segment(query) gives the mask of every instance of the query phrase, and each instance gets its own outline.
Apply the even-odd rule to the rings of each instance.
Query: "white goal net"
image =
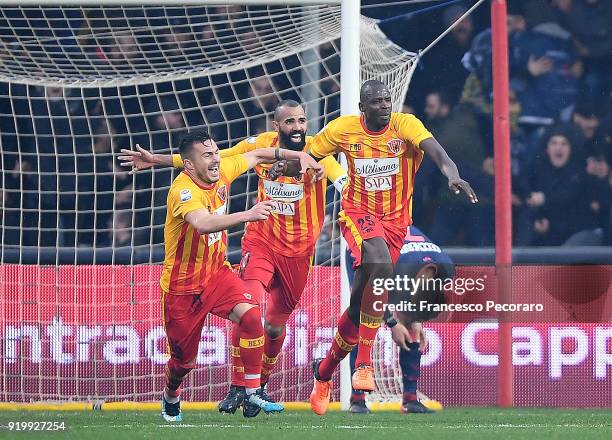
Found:
[[[221,149],[268,130],[275,105],[282,99],[294,99],[305,104],[311,135],[339,115],[340,81],[340,6],[216,6],[0,6],[0,121],[1,165],[0,220],[1,224],[0,307],[1,376],[0,401],[156,401],[164,381],[165,342],[161,319],[159,277],[161,269],[166,196],[175,171],[159,168],[146,170],[131,176],[118,167],[117,152],[137,144],[163,154],[176,150],[180,136],[189,130],[207,126]],[[330,186],[326,222],[318,244],[313,272],[300,309],[291,317],[285,348],[269,385],[272,396],[283,401],[306,401],[311,385],[310,360],[327,352],[340,311],[339,236],[335,221],[339,198]],[[388,41],[373,20],[361,18],[361,77],[382,79],[390,86],[397,111],[401,106],[409,84],[414,56]],[[225,322],[211,318],[203,333],[196,368],[186,383],[186,400],[213,401],[222,398],[229,380],[228,334]],[[231,212],[248,208],[256,197],[257,177],[248,173],[231,185]],[[236,263],[240,253],[241,227],[229,234],[229,259]],[[400,379],[391,377],[395,387],[385,386],[381,398],[396,397]],[[382,373],[396,359],[388,354],[380,358]]]

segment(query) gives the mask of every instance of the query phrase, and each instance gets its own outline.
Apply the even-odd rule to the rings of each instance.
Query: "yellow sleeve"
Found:
[[[426,139],[433,137],[433,135],[429,132],[418,118],[411,114],[396,113],[396,126],[398,133],[402,139],[406,141],[416,148],[418,149],[421,142]]]
[[[323,166],[326,175],[329,181],[335,186],[337,190],[341,192],[343,188],[347,181],[347,172],[333,156],[328,156],[323,159],[319,162],[321,166]]]
[[[254,150],[258,148],[257,139],[256,137],[250,137],[243,140],[234,146],[230,148],[226,149],[220,151],[220,157],[224,158],[246,153]]]
[[[181,154],[173,154],[172,157],[172,163],[174,168],[184,168],[184,164],[180,155]]]
[[[203,203],[199,194],[199,190],[195,185],[186,183],[174,186],[169,192],[168,197],[168,206],[172,211],[172,215],[175,217],[179,217],[184,219],[185,215],[190,212],[199,209],[206,208]]]
[[[220,171],[220,175],[224,176],[230,183],[249,169],[249,164],[246,158],[241,154],[233,156],[224,158],[221,160]]]
[[[336,119],[325,126],[318,134],[314,136],[311,144],[310,153],[315,157],[320,158],[333,155],[340,151],[340,137],[338,133],[338,129],[340,124],[338,119]]]

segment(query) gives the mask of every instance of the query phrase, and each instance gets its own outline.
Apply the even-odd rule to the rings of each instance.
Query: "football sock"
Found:
[[[265,385],[268,381],[271,374],[277,361],[278,356],[282,348],[286,333],[284,328],[280,336],[274,339],[266,336],[265,340],[264,351],[261,374],[261,385]]]
[[[319,365],[319,378],[322,380],[330,380],[334,371],[337,366],[352,350],[356,344],[358,339],[358,329],[350,320],[347,308],[341,316],[338,324],[338,328],[331,347],[323,361]]]
[[[240,348],[239,344],[240,340],[240,331],[238,323],[233,323],[231,333],[231,338],[230,353],[232,370],[231,371],[231,384],[235,386],[244,386],[244,368],[242,360],[240,356]]]
[[[375,310],[374,303],[379,301],[383,304],[387,304],[387,292],[385,289],[381,295],[374,295],[372,286],[369,282],[363,293],[360,312],[360,319],[358,345],[358,351],[356,361],[356,368],[363,364],[372,366],[371,353],[372,347],[383,318],[384,312],[381,306],[379,310]]]
[[[409,350],[400,349],[399,361],[402,372],[403,390],[403,401],[404,403],[417,400],[417,382],[420,375],[420,368],[421,352],[419,351],[420,345],[419,343],[408,343]]]
[[[253,394],[260,386],[260,376],[262,364],[263,349],[265,338],[260,316],[261,316],[259,307],[253,307],[243,314],[239,323],[240,336],[239,339],[240,355],[244,368],[244,377],[245,387],[247,394]]]

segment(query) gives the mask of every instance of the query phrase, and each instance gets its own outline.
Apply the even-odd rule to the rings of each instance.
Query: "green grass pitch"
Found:
[[[439,413],[427,415],[403,415],[398,413],[382,412],[369,415],[354,415],[343,412],[331,412],[321,418],[307,411],[288,412],[273,416],[261,415],[253,419],[245,419],[238,413],[232,416],[205,411],[185,411],[183,423],[170,425],[162,421],[158,413],[150,411],[142,412],[0,412],[0,438],[15,439],[41,439],[50,438],[112,440],[125,439],[238,439],[242,440],[305,439],[329,440],[340,439],[399,439],[433,440],[438,439],[469,440],[481,439],[494,440],[517,439],[570,439],[574,440],[597,439],[612,439],[612,410],[518,408],[514,409],[482,408],[448,408]],[[66,431],[53,433],[8,431],[8,424],[12,421],[65,421]]]

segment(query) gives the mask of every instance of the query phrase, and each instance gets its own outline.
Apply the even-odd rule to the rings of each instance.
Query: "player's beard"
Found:
[[[285,148],[295,151],[300,151],[304,150],[306,133],[299,131],[294,131],[288,134],[281,131],[279,131],[279,135],[280,145]],[[291,137],[292,135],[297,133],[301,136],[299,142],[295,142]]]

